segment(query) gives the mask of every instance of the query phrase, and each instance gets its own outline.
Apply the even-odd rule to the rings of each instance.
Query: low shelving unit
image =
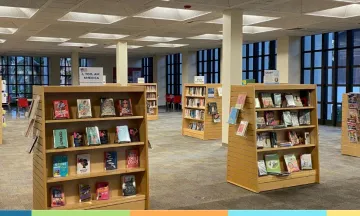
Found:
[[[129,85],[140,86],[145,86],[146,88],[147,109],[147,120],[157,120],[159,111],[158,108],[158,92],[157,83],[129,83]]]

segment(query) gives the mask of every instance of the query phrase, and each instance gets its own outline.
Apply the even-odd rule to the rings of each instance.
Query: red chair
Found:
[[[19,108],[25,108],[27,111],[27,109],[29,106],[27,98],[18,98],[17,105],[17,110],[19,113]]]
[[[168,108],[170,104],[170,107],[173,102],[174,96],[175,95],[166,94],[166,111]]]
[[[176,95],[175,97],[174,95],[173,101],[173,105],[175,105],[173,106],[178,105],[177,107],[179,107],[180,104],[181,106],[182,96],[180,95]],[[173,108],[174,110],[174,106]]]

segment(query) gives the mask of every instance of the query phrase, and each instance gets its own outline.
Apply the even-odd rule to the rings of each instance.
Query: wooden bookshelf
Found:
[[[222,133],[222,126],[221,122],[217,123],[214,123],[211,114],[208,114],[208,109],[207,105],[211,102],[216,102],[218,111],[221,116],[222,110],[222,97],[218,93],[218,88],[223,86],[220,84],[185,84],[183,88],[183,96],[182,101],[183,111],[182,118],[183,116],[182,127],[182,135],[196,138],[204,140],[221,139]],[[204,119],[197,119],[186,116],[185,113],[186,110],[196,110],[204,112]],[[189,94],[187,90],[192,87],[200,87],[204,88],[204,95],[197,95]],[[204,123],[204,130],[202,131],[194,130],[189,128],[189,124],[192,122]],[[200,106],[190,106],[186,103],[188,99],[192,99],[203,100],[204,104]],[[208,97],[208,88],[214,88],[214,97]]]
[[[316,106],[317,102],[316,95],[316,85],[293,85],[287,84],[273,85],[258,84],[252,85],[239,86],[235,85],[231,87],[230,107],[234,107],[236,103],[239,93],[247,93],[244,109],[240,111],[238,116],[237,125],[229,125],[229,137],[227,163],[227,181],[233,184],[257,193],[276,189],[320,182],[319,148],[318,131],[318,123]],[[305,154],[311,154],[313,170],[301,170],[282,177],[270,175],[264,176],[259,176],[257,160],[265,160],[264,156],[268,154],[278,154],[282,171],[287,171],[284,159],[284,154],[295,154],[300,168],[300,155]],[[311,125],[273,129],[269,128],[261,129],[256,129],[256,115],[263,116],[264,111],[274,111],[276,121],[280,119],[282,111],[291,110],[303,110],[305,109],[310,111],[310,118]],[[260,102],[259,93],[298,93],[301,91],[309,92],[309,99],[311,106],[284,108],[255,108],[255,97],[259,97]],[[286,134],[289,130],[293,130],[297,132],[310,132],[310,144],[305,144],[288,147],[269,148],[257,149],[257,134],[260,132],[272,131],[277,133],[278,141],[289,141]],[[241,120],[249,121],[245,137],[235,135]]]
[[[4,120],[1,120],[0,127],[0,144],[3,144],[3,123],[2,121]],[[0,75],[0,89],[1,89],[3,88],[2,83],[2,78]],[[3,109],[1,106],[0,112],[1,114],[1,119],[3,115]],[[2,101],[2,94],[3,96],[2,92],[0,96],[0,101]]]
[[[348,113],[349,107],[348,100],[348,96],[347,94],[343,94],[342,97],[342,126],[341,145],[341,153],[344,155],[348,155],[358,157],[360,157],[360,142],[350,142],[348,135],[348,127],[347,122],[349,111]]]
[[[148,109],[147,116],[147,120],[157,120],[159,111],[158,108],[158,92],[157,83],[129,83],[129,85],[140,86],[145,86],[146,88],[146,93],[147,97],[146,98],[148,103],[155,103],[155,106],[150,106],[150,108],[152,108],[154,112],[153,114],[149,113],[149,111]],[[151,90],[150,88],[155,88],[155,90]],[[155,93],[155,97],[153,96]]]
[[[149,183],[148,160],[148,147],[147,143],[148,137],[147,131],[146,92],[144,86],[130,86],[126,87],[105,85],[96,87],[74,86],[65,87],[51,86],[33,86],[33,95],[40,95],[40,101],[36,115],[37,115],[34,128],[34,134],[40,130],[40,136],[37,144],[34,148],[33,161],[33,209],[38,210],[88,209],[101,210],[113,210],[122,209],[141,210],[149,208]],[[72,147],[71,133],[76,131],[85,132],[85,127],[98,126],[100,130],[108,130],[109,143],[96,146],[90,146]],[[135,116],[100,118],[100,100],[103,96],[116,100],[131,98],[132,102],[132,109]],[[126,125],[130,128],[139,128],[140,142],[119,144],[115,143],[116,126]],[[53,155],[68,155],[68,176],[53,178],[53,159]],[[53,100],[68,100],[70,119],[58,120],[53,120]],[[77,119],[76,99],[90,99],[92,108],[92,118],[84,119]],[[67,129],[69,147],[64,149],[53,149],[53,129]],[[122,176],[128,174],[135,175],[137,195],[133,196],[122,196]],[[61,185],[64,191],[66,204],[62,207],[51,207],[51,200],[50,187]],[[90,174],[77,174],[76,154],[90,154]],[[110,200],[96,200],[95,191],[95,183],[104,181],[109,182],[110,194]],[[104,171],[104,155],[105,151],[117,151],[118,166],[116,170]],[[126,153],[127,149],[139,149],[140,168],[126,168]],[[90,184],[92,193],[92,203],[79,203],[79,184]]]

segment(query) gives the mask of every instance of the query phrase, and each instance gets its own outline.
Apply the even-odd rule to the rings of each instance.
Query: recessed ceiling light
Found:
[[[176,21],[183,21],[197,17],[210,13],[210,12],[201,11],[185,9],[170,8],[164,7],[156,7],[149,10],[139,14],[133,17],[136,17],[147,18],[154,19],[171,20]]]
[[[170,37],[166,37],[150,36],[146,36],[141,38],[135,39],[138,41],[143,41],[158,42],[169,42],[181,39],[181,38]]]
[[[260,23],[272,20],[279,19],[279,17],[270,17],[266,16],[248,15],[243,15],[243,25],[251,25]],[[219,18],[208,22],[206,23],[223,24],[223,18]]]
[[[15,28],[6,28],[0,27],[0,34],[13,34],[19,29]]]
[[[28,19],[32,17],[38,10],[39,9],[28,8],[16,7],[0,6],[0,17],[18,18],[23,18]]]
[[[78,43],[70,42],[67,42],[59,44],[59,46],[65,46],[80,47],[91,47],[96,45],[98,44],[86,43]]]
[[[147,45],[150,47],[158,47],[171,48],[175,48],[179,47],[188,46],[188,44],[175,44],[161,43],[157,43],[159,44]]]
[[[114,34],[98,33],[88,33],[79,37],[82,38],[86,38],[103,39],[120,39],[128,36],[130,35]]]
[[[254,34],[266,32],[278,30],[282,29],[280,28],[266,27],[250,26],[243,26],[243,33],[246,34]]]
[[[349,5],[343,6],[329,9],[317,11],[309,13],[305,13],[308,15],[319,16],[327,17],[344,18],[348,18],[353,17],[360,16],[360,5],[358,4],[351,4]]]
[[[70,40],[70,38],[63,38],[47,37],[38,37],[32,36],[28,38],[27,41],[45,42],[55,42],[60,43]]]
[[[0,39],[0,43],[3,43],[7,40],[4,39]]]
[[[79,22],[89,23],[108,24],[112,24],[125,18],[127,17],[121,16],[110,15],[98,14],[85,13],[75,12],[69,12],[64,16],[57,20],[60,21]]]
[[[223,39],[223,35],[217,34],[203,34],[201,35],[200,35],[192,37],[188,37],[188,39],[196,39],[211,40],[221,40]]]
[[[132,45],[127,45],[127,48],[130,49],[135,49],[143,47],[144,46]],[[116,47],[116,45],[111,45],[104,48],[110,48],[115,49]]]

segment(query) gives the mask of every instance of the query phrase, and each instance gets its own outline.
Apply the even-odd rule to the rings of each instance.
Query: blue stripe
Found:
[[[0,216],[31,216],[31,211],[29,210],[0,210]]]

